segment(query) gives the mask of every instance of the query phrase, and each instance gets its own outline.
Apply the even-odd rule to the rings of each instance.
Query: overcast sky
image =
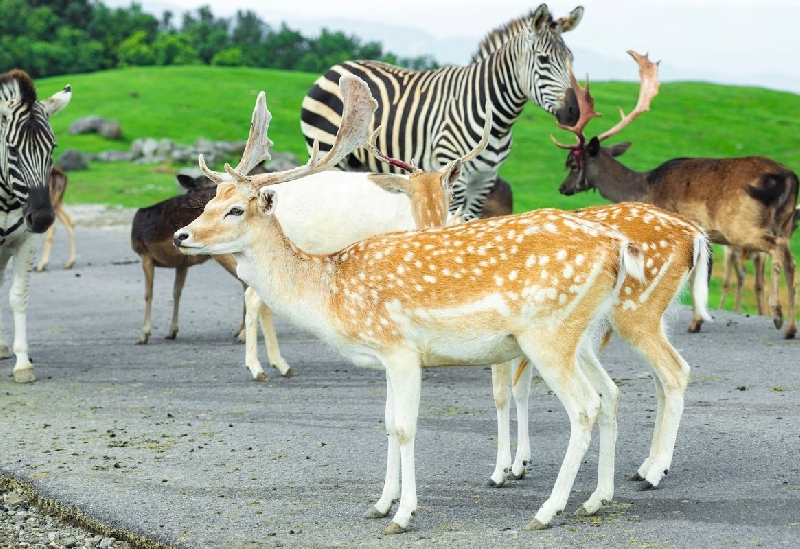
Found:
[[[555,17],[563,16],[580,4],[585,8],[584,18],[576,29],[564,36],[572,50],[586,50],[603,57],[631,62],[624,52],[629,49],[650,53],[650,58],[695,75],[707,75],[709,80],[729,80],[733,83],[761,85],[800,93],[800,0],[595,0],[571,1],[559,0],[546,3]],[[409,0],[395,1],[355,0],[299,0],[279,4],[262,0],[139,0],[144,10],[159,15],[166,9],[177,11],[209,5],[216,17],[233,16],[237,10],[253,10],[266,22],[273,26],[284,20],[290,28],[305,29],[307,21],[342,20],[367,21],[380,24],[421,30],[440,40],[449,40],[454,44],[451,59],[437,58],[440,62],[466,64],[474,46],[462,53],[451,39],[466,38],[474,45],[492,29],[526,13],[538,5],[538,1],[502,0]],[[130,6],[130,0],[104,0],[107,7]],[[636,79],[635,64],[631,69]]]

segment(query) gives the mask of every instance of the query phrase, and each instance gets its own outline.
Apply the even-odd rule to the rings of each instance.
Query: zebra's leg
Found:
[[[2,315],[0,315],[0,358],[9,358],[11,355],[11,351],[7,343],[5,336],[5,331],[2,320]],[[10,254],[11,253],[4,249],[0,251],[0,287],[3,283],[5,278],[5,270],[10,258]]]
[[[37,240],[29,236],[19,248],[14,256],[13,265],[13,279],[10,292],[10,305],[13,313],[15,334],[13,349],[16,356],[16,361],[13,373],[14,380],[18,383],[27,383],[35,381],[33,366],[29,359],[28,350],[26,319],[26,313],[29,291],[30,274],[35,252],[34,245]]]

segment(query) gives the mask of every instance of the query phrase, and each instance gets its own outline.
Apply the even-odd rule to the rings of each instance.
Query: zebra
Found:
[[[10,305],[12,309],[15,329],[13,346],[16,362],[13,371],[14,380],[19,383],[35,382],[34,370],[29,358],[26,328],[26,313],[31,267],[36,250],[37,239],[33,235],[43,233],[54,223],[55,215],[49,192],[49,182],[52,166],[52,153],[55,146],[55,138],[48,117],[65,107],[71,99],[71,89],[69,85],[44,101],[38,101],[35,87],[29,75],[21,70],[13,70],[0,75],[0,188],[0,284],[2,284],[8,262],[13,257],[13,280],[10,290]],[[0,358],[9,358],[11,354],[0,321]]]
[[[492,109],[494,122],[488,146],[478,157],[463,166],[461,178],[455,187],[451,210],[461,209],[466,220],[479,217],[484,203],[496,179],[499,168],[509,155],[512,144],[511,126],[520,116],[528,100],[555,116],[559,123],[572,126],[579,118],[579,108],[570,80],[573,55],[562,39],[562,34],[575,28],[583,16],[583,7],[577,7],[566,17],[554,20],[546,5],[542,4],[525,18],[522,31],[514,33],[490,54],[466,66],[454,66],[422,71],[409,70],[378,61],[354,60],[336,64],[316,80],[302,102],[301,127],[310,155],[316,139],[321,151],[330,150],[343,112],[338,89],[339,77],[352,73],[367,82],[378,105],[371,128],[382,127],[376,144],[389,156],[402,159],[428,171],[435,171],[472,149],[481,139],[487,109]],[[344,169],[399,173],[397,168],[378,161],[361,147],[343,160],[339,167]]]

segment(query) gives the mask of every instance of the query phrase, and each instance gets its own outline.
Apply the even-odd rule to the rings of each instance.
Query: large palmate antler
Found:
[[[413,174],[421,170],[413,162],[407,163],[401,160],[392,158],[377,149],[377,139],[381,129],[380,125],[372,134],[366,147],[375,157],[387,163],[398,167]],[[487,146],[493,122],[493,117],[490,104],[487,102],[485,110],[486,117],[481,140],[470,152],[460,158],[462,163],[466,163],[472,160],[480,154]]]
[[[642,113],[649,110],[651,100],[657,95],[660,84],[658,80],[658,65],[661,61],[653,63],[649,60],[648,54],[642,55],[628,49],[627,53],[632,56],[639,66],[639,71],[641,83],[639,97],[635,107],[627,116],[620,107],[621,120],[614,126],[598,136],[598,140],[602,141],[616,134],[625,127]],[[578,140],[577,145],[564,145],[560,143],[551,135],[551,139],[559,147],[572,150],[580,150],[586,141],[583,129],[591,118],[602,116],[594,111],[594,100],[591,96],[589,90],[588,75],[586,82],[586,87],[582,88],[571,74],[572,84],[580,105],[580,119],[574,126],[568,127],[559,124],[559,126],[575,134]]]
[[[372,96],[366,83],[358,77],[351,75],[342,75],[339,86],[342,95],[343,113],[336,139],[331,149],[324,155],[320,157],[318,141],[314,142],[311,156],[305,165],[281,172],[247,175],[250,169],[269,156],[268,149],[273,144],[266,134],[271,117],[262,93],[258,97],[252,118],[250,134],[242,159],[235,169],[228,164],[224,165],[227,174],[212,171],[206,166],[202,154],[199,159],[201,170],[215,182],[233,181],[250,185],[253,189],[297,179],[334,167],[346,156],[356,149],[364,145],[369,136],[368,129],[377,106],[377,102]]]

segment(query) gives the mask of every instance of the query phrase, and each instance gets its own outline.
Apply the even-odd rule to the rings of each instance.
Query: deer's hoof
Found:
[[[526,530],[533,531],[540,530],[544,530],[548,528],[548,525],[541,522],[534,518],[523,528]]]
[[[638,491],[645,491],[654,490],[658,487],[654,485],[650,482],[646,480],[642,480],[636,487],[635,490]]]
[[[388,511],[384,513],[378,510],[377,508],[373,506],[364,514],[364,518],[384,518],[388,515]]]
[[[384,535],[392,535],[399,534],[407,532],[407,527],[403,527],[392,521],[382,533]]]

